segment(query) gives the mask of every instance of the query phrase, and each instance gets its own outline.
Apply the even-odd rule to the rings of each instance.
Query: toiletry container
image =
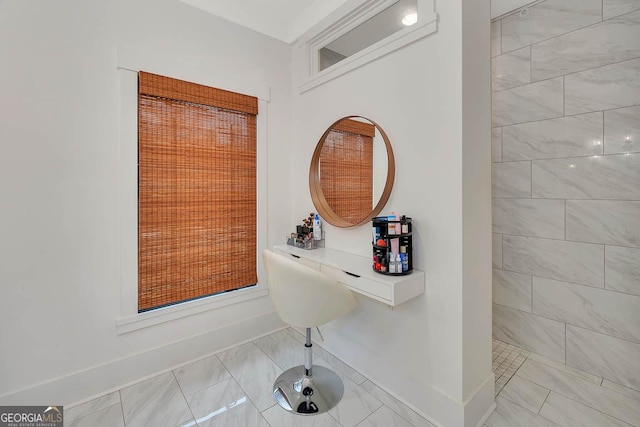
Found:
[[[395,215],[392,216],[376,217],[372,219],[372,236],[373,258],[372,269],[381,274],[394,275],[403,275],[410,274],[413,268],[412,253],[412,222],[410,217]],[[383,259],[385,265],[383,269],[382,264]]]

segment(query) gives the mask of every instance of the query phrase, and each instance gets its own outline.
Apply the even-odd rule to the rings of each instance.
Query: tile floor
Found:
[[[65,426],[89,427],[144,426],[162,427],[193,426],[246,427],[330,426],[359,427],[434,427],[433,425],[340,360],[318,346],[314,346],[314,363],[331,368],[342,378],[345,389],[344,397],[338,406],[327,413],[306,417],[289,414],[276,405],[271,394],[273,381],[284,370],[302,363],[304,336],[289,328],[194,362],[168,372],[74,407],[65,407]]]
[[[574,369],[563,364],[533,353],[529,353],[504,343],[494,341],[494,372],[496,372],[496,399],[497,409],[485,423],[485,427],[607,427],[611,426],[618,427],[640,426],[640,391],[633,390],[588,373]],[[509,365],[499,378],[496,368],[496,348],[502,353],[510,352],[498,366]],[[513,357],[511,353],[520,351],[520,355]],[[512,366],[522,360],[519,367]]]
[[[189,364],[74,407],[65,408],[65,425],[85,427],[137,426],[172,427],[182,426],[267,427],[309,426],[380,427],[433,427],[433,425],[350,367],[318,346],[314,346],[314,363],[332,368],[344,380],[345,394],[340,404],[328,413],[310,417],[292,415],[277,407],[271,397],[271,384],[283,370],[301,363],[303,335],[289,328]],[[640,426],[640,392],[610,382],[499,341],[493,340],[493,368],[496,375],[496,410],[486,422],[485,427],[551,426],[572,427]]]
[[[530,354],[529,352],[504,342],[494,339],[493,338],[492,365],[492,369],[495,375],[495,395],[497,396],[506,384],[513,376],[525,360]]]

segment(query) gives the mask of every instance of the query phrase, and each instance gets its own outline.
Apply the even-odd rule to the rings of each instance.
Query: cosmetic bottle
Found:
[[[314,240],[321,240],[322,238],[321,220],[318,214],[315,214],[313,224],[313,234]]]
[[[380,228],[378,227],[372,227],[372,236],[374,244],[378,243],[377,242],[380,238]]]
[[[406,252],[406,247],[402,245],[401,249],[401,253],[399,254],[401,262],[401,271],[404,272],[408,271],[408,255]]]
[[[397,271],[397,264],[395,260],[395,255],[391,254],[389,255],[388,272],[391,273],[396,273]]]

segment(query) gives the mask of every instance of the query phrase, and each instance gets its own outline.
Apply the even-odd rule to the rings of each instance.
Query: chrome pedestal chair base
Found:
[[[276,401],[282,408],[290,412],[302,415],[312,415],[327,412],[338,404],[344,393],[344,387],[342,381],[333,371],[321,366],[313,366],[313,375],[309,377],[304,375],[305,371],[304,366],[297,366],[286,371],[277,378],[274,384],[273,394]]]
[[[307,328],[307,342],[305,346],[305,364],[291,368],[281,374],[276,380],[273,387],[273,397],[281,407],[289,412],[301,415],[312,415],[327,412],[338,404],[344,395],[344,384],[338,375],[329,369],[322,366],[312,366],[312,347],[310,339],[310,328]]]

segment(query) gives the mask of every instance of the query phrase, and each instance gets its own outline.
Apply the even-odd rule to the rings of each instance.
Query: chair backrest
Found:
[[[268,250],[263,250],[263,256],[271,298],[279,315],[284,322],[297,327],[307,328],[324,324],[352,310],[357,304],[356,300],[351,291],[333,279],[305,265],[299,263],[291,259]]]

